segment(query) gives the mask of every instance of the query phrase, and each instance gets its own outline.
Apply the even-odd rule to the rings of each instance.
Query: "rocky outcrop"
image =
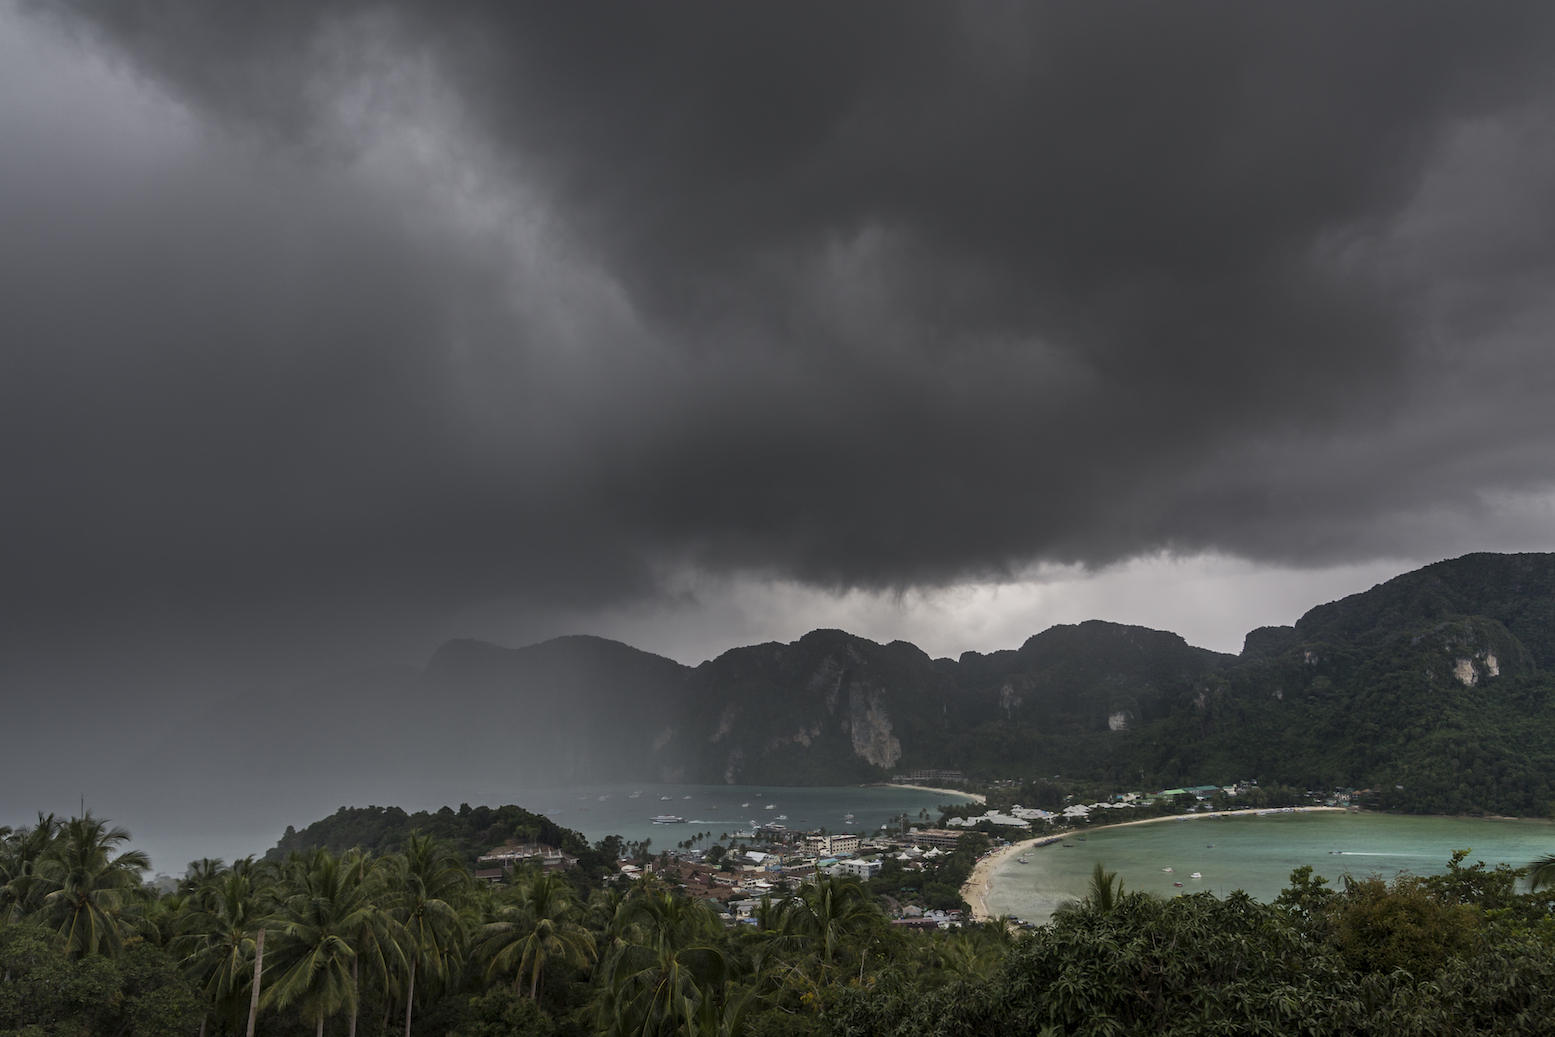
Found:
[[[885,690],[856,680],[849,685],[849,726],[854,753],[876,767],[887,768],[894,766],[901,756],[901,744],[892,732],[891,722],[885,704]]]

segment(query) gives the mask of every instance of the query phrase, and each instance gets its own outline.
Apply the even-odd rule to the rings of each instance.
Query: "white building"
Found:
[[[860,840],[858,835],[850,833],[823,836],[817,835],[806,836],[806,846],[823,855],[832,856],[857,852]]]
[[[877,860],[848,860],[838,862],[832,869],[832,874],[849,875],[866,881],[878,874],[883,869],[883,864]]]

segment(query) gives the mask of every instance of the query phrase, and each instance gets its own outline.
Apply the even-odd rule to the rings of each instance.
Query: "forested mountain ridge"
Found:
[[[1541,815],[1550,811],[1555,784],[1555,554],[1477,554],[1440,562],[1307,612],[1291,626],[1254,629],[1237,657],[1190,646],[1177,634],[1098,621],[1052,627],[1012,650],[935,660],[906,641],[880,644],[837,630],[815,630],[796,641],[736,648],[695,668],[598,637],[565,637],[515,650],[467,640],[447,643],[423,670],[391,668],[318,683],[285,700],[262,695],[220,707],[200,723],[221,725],[220,766],[281,762],[301,779],[334,769],[360,775],[447,775],[512,787],[626,781],[817,785],[874,781],[911,768],[954,768],[979,777],[1063,776],[1140,787],[1255,779],[1268,783],[1376,788],[1380,805],[1403,810]],[[276,719],[302,712],[311,722],[282,729]]]

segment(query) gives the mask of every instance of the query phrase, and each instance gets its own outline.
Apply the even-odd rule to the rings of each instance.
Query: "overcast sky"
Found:
[[[145,704],[382,660],[418,663],[446,636],[480,636],[514,645],[573,630],[607,634],[687,661],[823,625],[916,641],[935,654],[1013,646],[1050,623],[1094,616],[1176,629],[1198,644],[1236,652],[1244,632],[1429,561],[1473,550],[1555,550],[1555,236],[1555,9],[1546,3],[726,4],[70,0],[0,4],[0,686],[22,710],[65,688],[90,705],[107,689]]]

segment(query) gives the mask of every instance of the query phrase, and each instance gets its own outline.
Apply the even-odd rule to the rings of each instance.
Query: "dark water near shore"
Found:
[[[149,851],[156,870],[181,875],[187,862],[204,855],[231,859],[248,854],[262,854],[276,844],[288,824],[300,829],[333,813],[342,805],[395,805],[412,812],[450,806],[515,804],[545,815],[595,841],[615,833],[635,842],[651,838],[654,849],[668,849],[702,831],[714,836],[749,829],[751,821],[770,822],[785,814],[787,828],[866,833],[904,812],[915,818],[925,808],[937,820],[941,803],[963,802],[956,795],[899,788],[730,786],[637,784],[536,788],[427,787],[407,781],[402,788],[385,787],[381,782],[353,787],[349,779],[327,782],[300,782],[289,788],[283,777],[262,789],[236,789],[218,782],[156,797],[96,797],[87,805],[133,831],[135,846]],[[655,814],[676,814],[696,823],[654,826],[648,819]],[[34,817],[20,812],[15,817],[0,817],[0,824],[28,824]],[[46,809],[75,812],[75,802],[41,804]],[[847,813],[855,814],[854,825],[846,825]]]
[[[792,830],[826,829],[832,833],[851,832],[863,835],[877,830],[890,818],[905,813],[915,818],[924,809],[937,821],[939,805],[955,799],[944,794],[907,789],[874,787],[804,787],[669,785],[591,786],[526,793],[527,806],[596,840],[612,833],[633,840],[651,839],[655,849],[669,848],[699,832],[711,832],[713,838],[751,829],[753,823],[777,822]],[[686,817],[688,824],[653,825],[648,818],[661,813]],[[848,824],[847,814],[853,814],[853,824]]]
[[[1028,866],[1009,858],[997,869],[988,902],[990,911],[1044,922],[1062,901],[1084,895],[1095,861],[1120,874],[1128,888],[1166,896],[1207,890],[1222,895],[1241,888],[1262,902],[1276,898],[1294,869],[1306,864],[1336,885],[1344,875],[1392,877],[1402,871],[1419,875],[1442,874],[1455,849],[1472,849],[1467,863],[1525,865],[1535,857],[1555,851],[1555,824],[1544,821],[1326,813],[1183,820],[1104,829],[1068,839],[1071,849],[1057,844],[1029,851]]]

